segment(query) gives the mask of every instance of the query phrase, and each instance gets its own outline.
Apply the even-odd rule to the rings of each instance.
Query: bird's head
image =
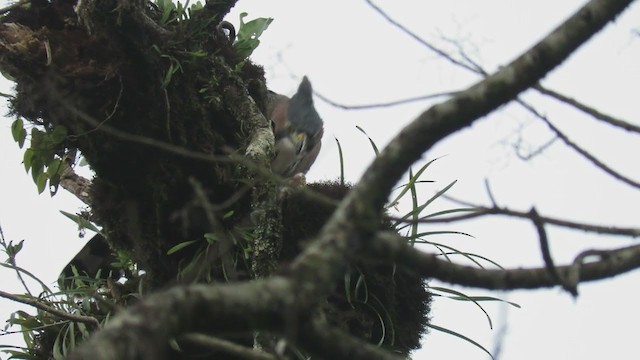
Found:
[[[311,84],[305,75],[298,89],[291,99],[285,96],[274,93],[269,93],[268,113],[274,125],[274,131],[276,143],[276,156],[272,163],[272,171],[277,174],[288,177],[301,173],[306,173],[314,162],[321,148],[321,140],[323,133],[323,122],[313,105],[312,90]]]

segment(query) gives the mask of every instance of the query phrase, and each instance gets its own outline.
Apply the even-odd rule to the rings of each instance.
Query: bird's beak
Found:
[[[304,149],[307,139],[307,134],[304,132],[295,132],[294,135],[294,142],[297,152],[299,153]]]

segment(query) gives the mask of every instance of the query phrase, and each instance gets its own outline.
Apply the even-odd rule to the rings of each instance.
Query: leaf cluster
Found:
[[[63,162],[61,155],[64,148],[63,145],[67,137],[67,129],[62,125],[58,125],[48,129],[41,130],[37,127],[32,127],[30,135],[30,145],[25,151],[23,157],[24,168],[27,173],[31,172],[33,180],[37,187],[38,193],[42,193],[47,187],[47,183],[52,197],[57,192],[63,167]],[[23,148],[27,135],[24,122],[19,118],[12,123],[11,128],[13,138],[21,149]]]

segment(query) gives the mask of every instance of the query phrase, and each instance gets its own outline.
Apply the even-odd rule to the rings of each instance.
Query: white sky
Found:
[[[308,75],[318,93],[345,104],[368,104],[445,91],[461,90],[479,79],[441,59],[387,23],[363,1],[287,1],[241,0],[227,19],[237,25],[239,12],[248,12],[250,17],[275,17],[252,59],[264,65],[272,90],[291,95],[303,75]],[[425,160],[445,155],[427,171],[426,177],[437,182],[420,188],[425,199],[453,180],[459,181],[449,194],[462,199],[489,204],[482,179],[488,178],[499,204],[527,212],[534,204],[540,213],[581,221],[624,226],[639,226],[640,193],[600,172],[558,142],[542,155],[528,162],[519,161],[510,147],[519,134],[532,148],[551,138],[545,127],[517,106],[510,105],[426,153]],[[500,359],[637,359],[636,332],[630,329],[640,321],[636,300],[639,271],[610,280],[581,285],[577,301],[558,289],[498,293],[477,289],[459,289],[470,295],[492,295],[520,304],[522,309],[486,305],[495,327],[490,330],[484,314],[473,305],[437,299],[432,310],[433,323],[462,333],[490,349],[502,323],[508,326]],[[491,71],[513,59],[586,2],[573,0],[557,1],[438,1],[404,2],[386,0],[375,2],[395,19],[435,45],[454,50],[443,38],[456,40],[475,61]],[[0,123],[0,220],[7,239],[27,239],[18,263],[51,284],[63,266],[83,244],[74,225],[57,211],[76,211],[82,204],[62,191],[51,200],[47,194],[37,196],[35,186],[20,164],[22,155],[8,131],[12,118]],[[640,37],[632,35],[632,29],[640,29],[640,9],[637,4],[544,80],[542,84],[607,112],[638,124]],[[361,125],[381,148],[404,125],[437,100],[389,108],[354,111],[339,110],[317,99],[316,105],[326,124],[323,150],[308,176],[309,180],[335,178],[340,174],[334,136],[342,142],[348,179],[355,182],[374,156],[366,137],[354,128]],[[640,181],[637,136],[613,130],[537,94],[527,93],[524,97],[579,143],[626,175]],[[476,236],[472,239],[452,236],[436,239],[464,250],[484,255],[507,267],[543,265],[532,224],[496,218],[448,226]],[[629,244],[628,240],[609,237],[598,237],[548,227],[552,255],[558,265],[571,261],[582,249],[607,248]],[[487,359],[486,353],[463,341],[434,331],[424,339],[424,348],[414,354],[414,359],[462,358]],[[21,291],[14,274],[0,268],[0,287],[5,291]],[[0,319],[19,307],[0,298]],[[0,91],[8,92],[10,85],[6,80],[0,84]],[[433,208],[451,206],[442,202]]]

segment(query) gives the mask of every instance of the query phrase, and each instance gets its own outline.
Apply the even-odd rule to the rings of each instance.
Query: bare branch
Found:
[[[448,223],[473,219],[488,215],[501,215],[532,220],[530,213],[508,209],[510,208],[496,206],[488,207],[478,205],[463,201],[457,200],[447,196],[447,199],[478,210],[472,213],[463,215],[436,219],[434,218],[420,218],[419,223]],[[601,234],[634,237],[640,237],[640,228],[628,228],[609,226],[605,226],[575,222],[546,216],[539,216],[539,219],[545,223],[572,229]],[[410,222],[410,220],[402,220],[405,222]]]
[[[491,190],[490,185],[488,179],[485,178],[484,185],[485,183],[485,188],[487,192],[487,194],[493,206],[496,207],[497,205],[497,203],[493,194]]]
[[[593,117],[606,123],[623,129],[632,132],[640,133],[640,126],[639,126],[600,112],[596,109],[582,103],[574,99],[561,94],[555,91],[546,88],[540,85],[532,87],[543,94],[550,96],[583,112]]]
[[[549,272],[547,268],[493,270],[481,269],[469,266],[458,265],[442,259],[436,255],[424,253],[406,244],[405,240],[396,234],[392,233],[381,233],[373,243],[373,251],[381,256],[386,256],[413,269],[425,277],[433,278],[446,282],[459,285],[499,290],[534,289],[561,285]],[[599,255],[599,260],[583,263],[586,256],[582,254],[578,256],[572,265],[566,266],[557,266],[556,270],[561,279],[565,279],[570,283],[575,283],[605,279],[640,268],[640,244],[608,251],[592,250],[586,255]]]
[[[444,92],[425,95],[409,98],[386,102],[382,103],[378,103],[359,105],[347,105],[336,102],[330,99],[319,93],[314,91],[314,93],[317,97],[330,105],[340,109],[349,110],[366,110],[378,108],[383,108],[396,106],[403,105],[409,103],[422,101],[436,98],[445,97],[449,97],[453,96],[458,93],[454,91],[450,92]]]
[[[367,4],[373,8],[377,12],[386,20],[391,24],[399,29],[408,35],[419,43],[427,48],[433,52],[446,59],[452,63],[458,66],[466,69],[474,73],[478,73],[477,69],[472,66],[458,60],[454,58],[444,50],[440,49],[433,45],[428,42],[418,35],[414,33],[404,26],[392,18],[385,12],[370,0],[365,0]]]
[[[522,100],[518,100],[518,103],[545,123],[556,135],[560,139],[568,146],[577,152],[594,165],[618,180],[631,186],[640,189],[640,184],[632,179],[628,178],[611,168],[603,162],[569,139],[567,135],[562,132],[549,121],[547,117],[541,114],[533,107]]]
[[[100,327],[98,320],[94,317],[78,315],[54,308],[45,304],[39,300],[33,298],[29,298],[8,293],[0,290],[0,297],[1,297],[17,302],[32,306],[36,308],[54,315],[60,318],[76,322],[84,323],[95,329]]]
[[[535,208],[532,208],[529,214],[535,227],[537,231],[542,255],[546,269],[549,273],[552,278],[559,283],[562,283],[562,279],[558,273],[550,252],[549,244],[546,232],[544,228],[544,222],[540,218]],[[577,296],[577,291],[574,287],[570,292],[573,296]]]
[[[519,159],[526,161],[533,159],[535,157],[540,155],[558,140],[558,136],[553,136],[553,137],[541,145],[534,149],[525,154],[521,152],[522,139],[520,139],[515,143],[513,145],[516,155]]]

